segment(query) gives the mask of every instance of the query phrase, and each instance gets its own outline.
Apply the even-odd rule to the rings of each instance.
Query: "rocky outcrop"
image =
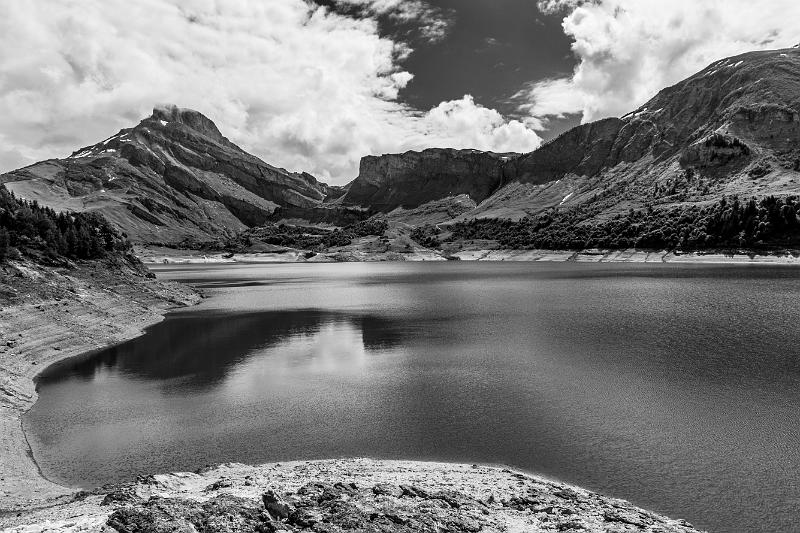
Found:
[[[362,158],[358,177],[348,185],[347,193],[340,199],[342,203],[369,207],[378,211],[390,211],[398,207],[413,208],[437,199],[466,194],[475,202],[481,202],[504,184],[503,165],[517,154],[499,154],[474,150],[429,149],[419,152],[412,151],[401,154],[390,154],[379,156],[369,156]]]
[[[148,476],[136,483],[98,490],[72,503],[8,519],[9,531],[37,532],[49,528],[129,533],[151,531],[248,532],[334,532],[351,531],[397,533],[445,531],[455,533],[523,531],[528,532],[548,531],[696,533],[696,529],[683,520],[673,520],[636,507],[625,501],[604,497],[579,488],[506,469],[475,465],[351,459],[248,466],[232,464],[193,473]]]
[[[683,167],[719,167],[727,165],[734,161],[741,160],[747,157],[751,152],[750,148],[738,138],[716,133],[695,142],[681,152],[680,162]]]

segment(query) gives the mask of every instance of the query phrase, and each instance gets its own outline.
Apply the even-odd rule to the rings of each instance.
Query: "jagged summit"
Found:
[[[180,108],[173,104],[154,106],[153,113],[149,119],[146,119],[142,122],[156,121],[164,127],[166,127],[171,123],[176,123],[184,125],[199,133],[221,142],[227,142],[227,139],[222,135],[213,121],[201,113],[192,109]]]

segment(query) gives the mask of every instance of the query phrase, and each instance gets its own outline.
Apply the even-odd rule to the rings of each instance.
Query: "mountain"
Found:
[[[796,195],[800,188],[800,48],[753,52],[718,61],[695,75],[662,91],[640,108],[620,118],[608,118],[577,126],[529,154],[496,156],[471,152],[439,150],[364,158],[359,176],[351,183],[343,200],[388,210],[399,206],[418,209],[427,200],[441,206],[444,198],[466,194],[479,205],[454,217],[461,221],[476,218],[520,218],[539,214],[554,208],[591,207],[592,218],[605,219],[633,209],[664,208],[691,203],[702,205],[729,196]],[[462,161],[467,157],[482,163],[466,167]],[[466,184],[453,175],[465,176]]]
[[[102,142],[79,149],[65,159],[50,159],[0,176],[0,183],[23,198],[32,199],[59,210],[98,211],[126,233],[132,241],[169,244],[210,241],[232,236],[248,227],[265,223],[279,209],[308,209],[320,205],[327,196],[341,194],[338,188],[328,186],[307,173],[294,173],[272,166],[249,154],[224,137],[213,122],[199,112],[169,106],[154,109],[153,114],[134,127],[122,130]]]
[[[363,157],[357,178],[344,187],[327,186],[306,173],[293,173],[270,165],[245,152],[223,137],[212,121],[197,112],[174,107],[160,108],[138,125],[62,159],[49,160],[0,176],[0,181],[17,194],[55,208],[101,212],[135,242],[185,245],[194,241],[230,241],[246,229],[272,223],[350,227],[373,215],[387,221],[401,239],[410,236],[408,226],[436,225],[436,230],[422,232],[429,243],[450,225],[476,220],[534,221],[530,227],[461,228],[464,235],[491,237],[493,231],[502,231],[505,241],[518,245],[575,246],[624,242],[607,238],[607,232],[629,232],[624,243],[647,243],[658,246],[700,242],[751,245],[770,236],[787,243],[795,220],[775,211],[796,212],[793,197],[800,196],[800,48],[748,53],[715,62],[702,71],[662,91],[643,106],[622,117],[607,118],[575,127],[528,154],[500,154],[470,150],[438,149]],[[723,231],[707,221],[740,217]],[[508,237],[516,230],[529,236],[521,240]],[[621,227],[607,224],[626,216]],[[549,230],[552,234],[546,240],[536,239]],[[658,224],[671,228],[659,234]]]

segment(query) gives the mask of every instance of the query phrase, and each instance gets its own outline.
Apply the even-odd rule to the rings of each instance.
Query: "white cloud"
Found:
[[[62,0],[3,0],[0,4],[0,134],[0,171],[51,157],[63,157],[75,149],[104,138],[148,115],[155,103],[171,103],[200,110],[216,122],[225,136],[268,162],[342,183],[356,176],[360,156],[434,146],[475,147],[500,151],[536,145],[539,137],[524,124],[506,120],[495,111],[478,106],[469,98],[444,103],[424,114],[396,102],[398,93],[413,77],[399,65],[408,47],[379,36],[374,18],[354,19],[312,6],[304,0]]]
[[[539,146],[541,140],[531,127],[538,125],[525,124],[517,120],[507,121],[496,111],[476,104],[472,96],[467,95],[461,99],[442,103],[425,114],[422,119],[426,127],[426,139],[436,139],[435,146],[460,148],[465,145],[475,149],[486,150],[518,152],[529,152]]]
[[[647,101],[661,89],[688,77],[718,59],[752,50],[788,47],[797,42],[796,21],[800,20],[800,3],[795,0],[669,0],[596,0],[589,2],[577,0],[542,0],[539,4],[541,10],[551,13],[561,10],[566,12],[563,22],[564,32],[573,39],[573,50],[579,62],[572,76],[568,78],[544,81],[532,85],[528,92],[529,104],[524,107],[538,116],[582,112],[584,121],[625,114]]]

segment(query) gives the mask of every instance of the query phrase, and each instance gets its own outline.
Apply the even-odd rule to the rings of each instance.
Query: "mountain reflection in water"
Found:
[[[168,327],[153,327],[141,338],[104,350],[98,355],[60,362],[48,368],[38,379],[39,385],[62,380],[67,376],[97,380],[105,371],[125,374],[134,379],[147,379],[175,386],[175,380],[180,380],[180,386],[201,389],[219,386],[237,366],[247,363],[248,358],[271,349],[271,357],[263,361],[274,373],[286,366],[307,366],[311,369],[322,366],[329,371],[360,367],[367,352],[376,352],[398,346],[401,342],[402,333],[392,326],[392,321],[375,316],[334,313],[320,310],[297,310],[297,311],[167,316]]]

